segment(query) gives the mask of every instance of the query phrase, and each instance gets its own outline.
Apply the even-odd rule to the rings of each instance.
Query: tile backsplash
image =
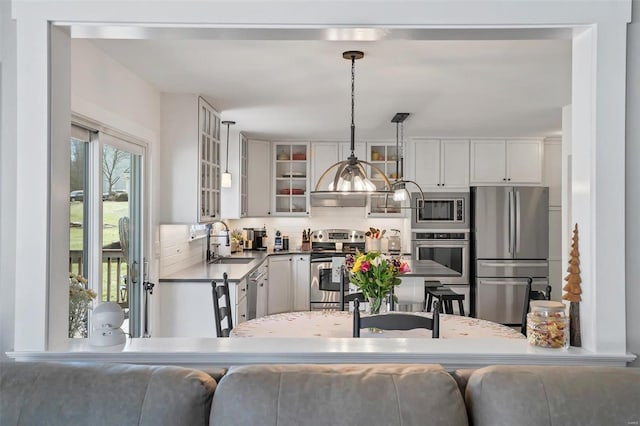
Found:
[[[205,259],[206,252],[205,248],[206,242],[205,238],[192,239],[192,230],[190,225],[184,224],[161,224],[160,227],[160,277],[165,276],[173,273],[185,268],[201,262]],[[195,237],[200,237],[204,233],[198,233]]]
[[[269,244],[269,248],[274,244],[275,230],[280,230],[282,234],[289,236],[291,249],[298,249],[302,241],[302,230],[309,228],[313,231],[319,229],[353,229],[365,231],[370,227],[374,227],[387,230],[387,235],[390,235],[390,229],[398,229],[401,233],[403,251],[410,252],[410,221],[406,218],[364,218],[364,209],[356,207],[352,208],[348,207],[339,208],[329,207],[314,207],[312,217],[277,217],[247,218],[228,221],[231,228],[240,229],[245,227],[254,228],[260,228],[266,226]]]

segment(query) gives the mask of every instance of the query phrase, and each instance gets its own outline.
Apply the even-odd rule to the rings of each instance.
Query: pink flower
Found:
[[[363,261],[360,267],[360,271],[362,272],[366,272],[369,271],[370,267],[370,263],[367,261]]]
[[[411,272],[411,270],[407,262],[402,262],[400,265],[399,269],[400,273],[406,273]]]

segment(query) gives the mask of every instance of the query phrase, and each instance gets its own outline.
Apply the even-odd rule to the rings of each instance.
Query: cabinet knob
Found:
[[[246,288],[242,288],[241,291],[244,291],[242,292],[246,291]]]
[[[270,211],[266,213],[268,213],[269,216],[271,213]]]
[[[261,282],[260,287],[263,287],[264,284],[262,283]]]
[[[242,314],[241,317],[244,318],[247,316],[244,314]]]
[[[509,181],[511,181],[511,178],[506,179]]]
[[[287,260],[292,261],[291,257],[290,259]]]
[[[506,178],[501,179],[504,181],[506,181]]]

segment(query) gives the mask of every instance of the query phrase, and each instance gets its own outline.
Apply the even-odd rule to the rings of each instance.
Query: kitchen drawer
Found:
[[[236,298],[235,303],[238,304],[244,298],[246,298],[247,294],[247,281],[243,280],[237,284],[236,287]]]
[[[243,297],[236,306],[236,318],[233,318],[234,321],[236,325],[245,322],[247,319],[247,297]]]

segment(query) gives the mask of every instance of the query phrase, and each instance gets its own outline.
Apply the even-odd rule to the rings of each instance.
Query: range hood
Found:
[[[347,194],[333,191],[315,191],[310,193],[311,207],[362,207],[366,206],[367,198],[368,193],[364,192],[360,194],[351,192]]]

